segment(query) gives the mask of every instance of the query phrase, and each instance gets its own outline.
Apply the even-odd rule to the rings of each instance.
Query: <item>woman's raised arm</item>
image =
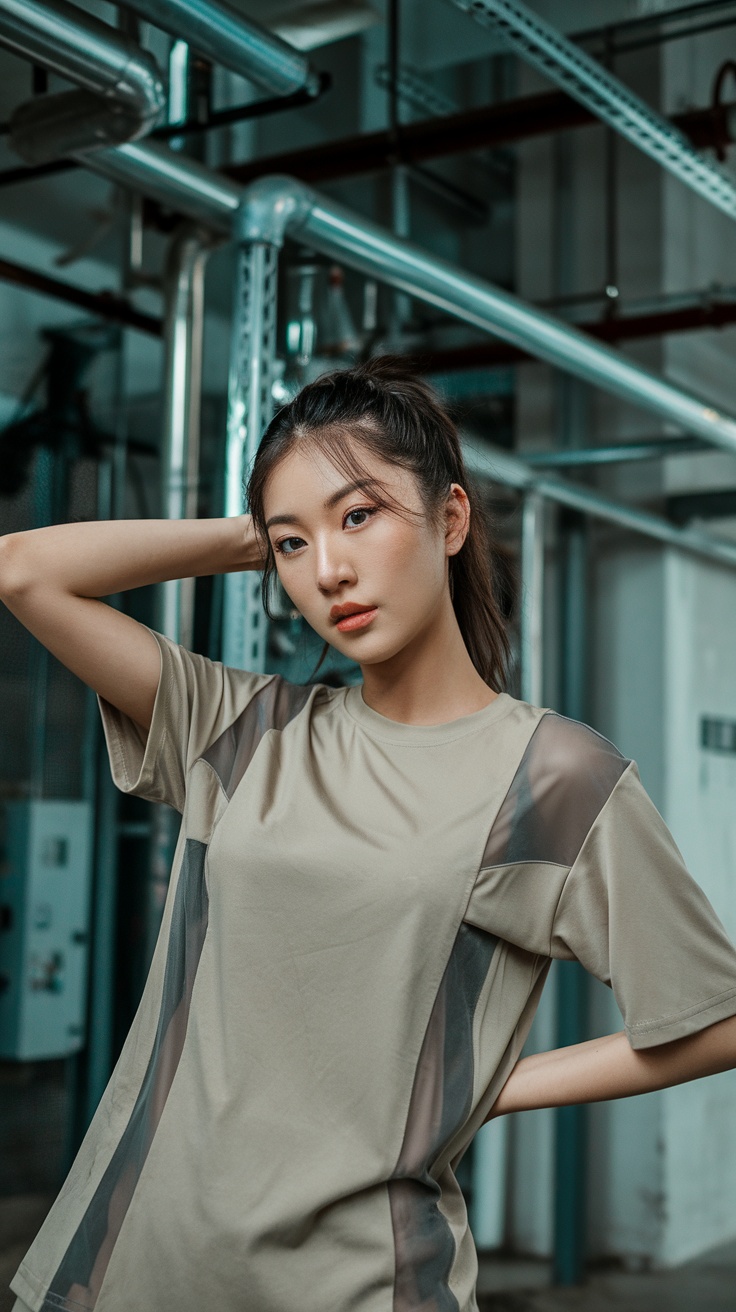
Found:
[[[25,627],[67,667],[94,690],[147,730],[150,724],[159,677],[159,651],[146,627],[98,599],[124,591],[168,580],[261,568],[262,561],[249,514],[225,518],[186,520],[127,520],[80,522],[46,527],[0,536],[0,598]]]

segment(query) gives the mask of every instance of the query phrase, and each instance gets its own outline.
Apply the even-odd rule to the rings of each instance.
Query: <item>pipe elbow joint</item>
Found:
[[[273,175],[259,179],[245,188],[234,224],[233,232],[236,240],[245,243],[263,242],[281,247],[287,234],[294,235],[306,220],[315,202],[315,193],[299,180],[285,175]]]

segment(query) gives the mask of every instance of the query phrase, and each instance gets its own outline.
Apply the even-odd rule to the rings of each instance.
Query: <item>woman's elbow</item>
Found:
[[[22,541],[25,535],[20,532],[0,536],[0,596],[3,600],[19,596],[28,587],[28,572],[24,557]]]

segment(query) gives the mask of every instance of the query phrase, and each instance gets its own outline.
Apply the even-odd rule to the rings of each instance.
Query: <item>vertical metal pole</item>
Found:
[[[584,1269],[586,1238],[587,1155],[587,1113],[584,1104],[559,1107],[555,1113],[554,1281],[567,1286],[580,1283]],[[564,511],[561,515],[560,539],[561,557],[561,646],[562,662],[560,700],[562,713],[576,719],[586,719],[586,659],[587,528],[584,517],[577,512]],[[587,1036],[587,977],[578,962],[557,962],[557,1011],[556,1044],[561,1047],[582,1041]]]
[[[580,1283],[583,1276],[586,1246],[587,1113],[584,1106],[559,1107],[554,1114],[554,1251],[553,1272],[555,1282],[566,1287]],[[581,514],[564,512],[559,517],[560,711],[573,719],[585,719],[587,699],[585,689],[586,639],[587,547],[586,523]],[[577,216],[573,143],[564,135],[555,139],[554,291],[561,296],[575,289],[576,263],[575,227]],[[587,976],[578,962],[556,962],[556,1045],[563,1048],[586,1038]],[[558,379],[558,442],[565,447],[580,446],[585,436],[587,394],[583,383],[565,376]]]
[[[389,0],[387,35],[388,39],[387,49],[389,129],[394,155],[390,173],[391,205],[391,227],[396,236],[410,238],[410,210],[409,181],[406,167],[401,161],[399,105],[400,51],[401,44],[400,27],[400,0]],[[408,322],[411,314],[411,300],[405,293],[397,291],[393,294],[390,337],[399,339],[404,325]]]
[[[189,224],[180,230],[171,245],[166,272],[166,322],[165,406],[161,464],[161,517],[172,519],[196,517],[199,474],[199,446],[204,306],[204,270],[209,251],[207,235]],[[149,969],[159,931],[180,824],[179,815],[169,807],[158,805],[152,808],[148,874],[145,902],[146,936],[143,969]],[[158,589],[158,629],[173,641],[190,647],[193,639],[195,578],[167,580]]]
[[[166,347],[164,437],[162,448],[162,517],[172,519],[196,517],[199,476],[199,452],[204,304],[204,271],[209,252],[205,233],[187,226],[177,236],[171,246],[166,275]],[[160,587],[159,629],[173,640],[189,647],[192,641],[195,579],[176,579],[164,582]]]
[[[264,428],[270,419],[273,407],[272,394],[275,342],[278,248],[269,242],[253,242],[239,248],[231,342],[225,484],[225,515],[237,516],[245,512],[245,484]],[[260,595],[261,575],[260,571],[239,571],[224,576],[222,661],[227,665],[256,672],[265,672],[266,654],[266,621]]]
[[[545,501],[537,491],[524,496],[522,517],[521,571],[520,673],[521,699],[538,706],[543,704],[543,642]]]
[[[555,1117],[554,1276],[555,1283],[567,1286],[578,1284],[583,1278],[586,1242],[587,1150],[587,1110],[583,1104],[558,1108]],[[560,582],[561,652],[560,707],[563,714],[578,720],[585,720],[587,703],[586,635],[587,629],[587,523],[580,512],[562,510],[560,516]],[[583,1041],[587,1035],[587,1010],[588,984],[584,969],[578,962],[557,962],[557,1007],[556,1042],[559,1048]]]

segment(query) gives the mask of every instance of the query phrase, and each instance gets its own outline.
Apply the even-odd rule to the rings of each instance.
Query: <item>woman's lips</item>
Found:
[[[369,624],[377,612],[377,606],[368,610],[356,613],[345,617],[337,622],[336,627],[341,631],[350,631],[356,629],[362,628]]]

